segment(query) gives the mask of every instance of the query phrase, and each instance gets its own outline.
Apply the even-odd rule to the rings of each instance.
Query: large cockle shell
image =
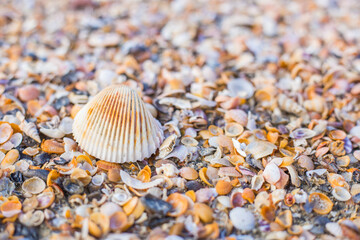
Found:
[[[115,85],[104,89],[82,108],[76,116],[73,125],[73,131],[74,137],[82,148],[90,154],[105,161],[122,163],[127,162],[134,162],[151,156],[160,145],[163,139],[163,132],[159,123],[146,108],[144,103],[136,92],[127,86],[119,85]]]

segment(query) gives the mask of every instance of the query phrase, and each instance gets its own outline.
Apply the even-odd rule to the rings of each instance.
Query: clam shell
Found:
[[[73,131],[74,137],[81,147],[90,154],[105,161],[122,163],[127,162],[134,162],[151,156],[160,145],[163,139],[163,132],[159,123],[146,108],[144,103],[136,92],[127,86],[119,85],[115,85],[104,89],[82,108],[76,116],[73,125]]]

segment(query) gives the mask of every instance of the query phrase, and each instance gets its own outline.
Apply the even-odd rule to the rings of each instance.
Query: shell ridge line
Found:
[[[104,102],[100,107],[99,111],[98,112],[102,115],[99,116],[99,120],[94,127],[93,131],[96,131],[97,135],[94,141],[93,140],[93,145],[95,145],[93,149],[94,155],[96,155],[100,157],[98,158],[102,158],[102,154],[101,154],[103,147],[103,141],[102,141],[104,136],[102,133],[105,126],[104,125],[102,120],[104,119],[106,113],[106,109],[108,106],[110,99],[111,98],[107,95],[105,98]]]
[[[129,154],[128,145],[129,138],[130,124],[130,118],[131,114],[130,110],[132,100],[131,95],[132,97],[132,93],[130,89],[129,94],[129,100],[126,109],[127,109],[126,114],[126,119],[125,123],[126,125],[124,126],[125,130],[125,137],[124,141],[123,146],[124,151],[123,152],[122,159],[127,160],[128,158],[128,152]]]
[[[121,98],[123,90],[122,88],[120,89],[118,89],[116,98],[117,98],[115,109],[116,109],[114,120],[114,123],[112,127],[112,141],[110,141],[111,143],[111,149],[109,159],[112,162],[116,162],[117,153],[116,150],[118,139],[118,133],[119,125],[121,114],[121,110],[122,110],[121,106],[122,102],[123,102]]]
[[[151,119],[148,113],[145,108],[145,105],[143,105],[144,110],[145,114],[145,119],[147,127],[146,128],[146,132],[145,136],[147,139],[145,140],[149,143],[154,143],[154,139],[155,140],[152,133]],[[147,158],[150,157],[152,152],[153,152],[153,148],[154,144],[147,144],[147,154],[146,156]]]
[[[95,131],[95,136],[90,137],[91,135],[89,134],[94,133],[91,129],[93,128],[93,125],[96,125],[100,116],[99,111],[97,111],[97,107],[101,107],[101,106],[105,99],[104,98],[100,98],[94,97],[88,105],[84,108],[84,112],[89,110],[92,104],[94,104],[92,112],[95,114],[91,117],[85,116],[87,117],[83,120],[86,121],[82,124],[86,126],[85,129],[89,129],[88,130],[86,134],[82,139],[85,141],[84,144],[84,148],[90,150],[88,151],[90,154],[94,154],[94,151],[92,150],[92,146],[94,139],[94,137],[95,139],[97,134]],[[97,101],[97,99],[100,99],[100,101]]]
[[[95,96],[91,101],[90,99],[89,105],[86,105],[81,109],[76,117],[78,117],[79,118],[75,119],[76,124],[78,122],[77,126],[78,125],[82,126],[78,133],[78,128],[75,128],[74,135],[78,135],[79,141],[79,143],[84,146],[83,147],[84,149],[89,148],[88,144],[91,144],[92,137],[90,140],[88,135],[92,132],[91,131],[87,131],[93,123],[93,118],[89,119],[88,115],[88,111],[89,111],[91,105],[95,102],[97,104],[93,107],[95,108],[95,106],[98,106],[98,102],[96,101],[97,97]]]
[[[124,116],[125,108],[126,101],[123,99],[125,99],[124,97],[120,104],[120,110],[119,121],[116,127],[116,133],[117,139],[115,145],[117,147],[117,151],[116,148],[114,151],[115,161],[117,161],[121,160],[120,152],[119,152],[121,148],[122,136],[124,135],[120,134],[120,131],[123,131],[122,125],[125,118]],[[120,97],[121,96],[123,97],[126,93],[126,89],[122,88]]]
[[[141,117],[142,123],[143,129],[142,127],[142,132],[140,140],[142,144],[142,158],[147,158],[145,157],[149,155],[149,146],[148,146],[150,142],[148,141],[148,137],[147,133],[148,131],[147,118],[144,104],[142,102],[140,105],[142,113],[144,113]]]
[[[126,127],[127,113],[127,109],[128,101],[124,101],[123,113],[121,125],[120,124],[121,131],[120,135],[121,137],[118,152],[118,156],[119,160],[118,161],[122,163],[123,162],[124,162],[123,154],[123,150],[125,142]],[[124,99],[127,99],[129,95],[129,92],[126,88],[125,95]]]
[[[135,125],[135,105],[134,103],[135,97],[133,93],[131,99],[132,99],[131,103],[130,112],[130,120],[129,125],[130,123],[129,134],[129,139],[128,143],[129,147],[128,146],[129,154],[128,158],[133,159],[134,159],[135,155],[134,154],[134,143]],[[136,158],[135,160],[137,160]]]
[[[141,107],[140,103],[141,103],[137,98],[136,105],[136,118],[135,116],[136,121],[135,136],[136,136],[135,141],[135,148],[134,146],[135,152],[135,159],[141,159],[142,157],[142,152],[143,150],[141,146],[141,132],[142,126],[140,120],[141,114]]]
[[[115,113],[116,109],[117,101],[118,103],[116,96],[118,91],[116,90],[118,89],[113,89],[110,96],[111,96],[111,101],[108,106],[108,110],[109,108],[108,114],[111,116],[107,116],[107,120],[106,122],[107,126],[105,128],[106,133],[105,134],[104,140],[103,142],[105,151],[103,151],[103,159],[108,159],[108,157],[111,157],[112,147],[112,132],[114,121],[116,117]]]

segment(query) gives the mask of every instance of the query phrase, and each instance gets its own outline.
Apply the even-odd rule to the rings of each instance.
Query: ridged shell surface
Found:
[[[150,111],[146,108],[144,103],[137,93],[129,87],[121,85],[107,87],[100,92],[79,111],[74,120],[73,127],[73,134],[80,147],[91,155],[102,160],[119,163],[130,162],[134,162],[151,156],[160,145],[164,137],[160,123],[151,115]]]

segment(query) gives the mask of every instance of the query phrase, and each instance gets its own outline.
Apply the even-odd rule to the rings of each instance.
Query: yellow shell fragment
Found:
[[[151,156],[160,145],[163,139],[163,133],[159,123],[146,108],[144,103],[136,92],[127,86],[121,85],[115,85],[104,89],[98,94],[81,109],[74,119],[73,130],[74,137],[81,147],[91,155],[106,161],[122,163],[127,162],[134,162]]]

